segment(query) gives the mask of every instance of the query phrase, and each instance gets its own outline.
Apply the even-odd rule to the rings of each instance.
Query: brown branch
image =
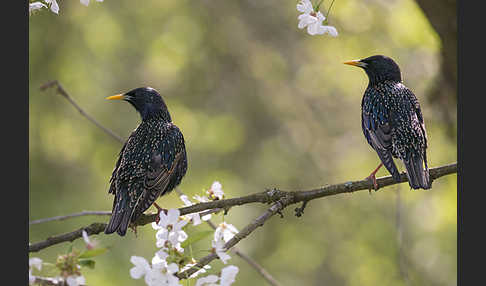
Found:
[[[63,286],[67,285],[64,280],[47,277],[43,277],[37,276],[36,277],[34,284],[35,285],[49,286],[54,285],[59,286]]]
[[[371,181],[365,179],[358,181],[351,181],[339,184],[326,186],[321,188],[305,191],[285,191],[274,189],[242,197],[214,201],[195,204],[190,206],[179,208],[180,214],[183,215],[194,213],[216,208],[229,209],[234,206],[242,205],[250,203],[272,203],[280,200],[283,198],[290,197],[290,204],[313,200],[319,198],[345,193],[350,193],[358,191],[367,190],[373,187]],[[47,247],[66,241],[72,241],[77,238],[81,237],[81,231],[86,228],[82,228],[72,232],[51,237],[44,241],[29,245],[29,252],[35,252]],[[429,169],[431,181],[446,175],[457,173],[457,163]],[[400,183],[407,182],[406,174],[402,172],[400,182],[395,182],[391,176],[382,177],[377,179],[377,183],[380,188]],[[106,223],[94,223],[86,227],[88,235],[97,234],[104,231]],[[133,225],[140,226],[148,224],[155,221],[156,214],[147,215],[143,214]]]
[[[252,267],[270,284],[274,286],[280,286],[279,282],[275,280],[271,274],[267,272],[265,268],[264,268],[260,265],[253,259],[242,252],[235,246],[229,250],[234,253],[245,261]],[[216,229],[217,227],[209,220],[205,222],[209,224],[211,228]]]
[[[85,112],[71,97],[64,89],[61,85],[57,80],[53,80],[46,83],[41,86],[40,89],[42,91],[46,90],[48,88],[56,86],[57,87],[56,91],[70,102],[81,114],[82,115],[101,129],[106,133],[116,140],[122,143],[123,143],[123,139],[118,135],[109,129],[105,127],[102,125],[92,117]]]
[[[252,267],[269,283],[274,286],[280,286],[280,284],[274,279],[272,275],[268,273],[265,269],[254,260],[250,257],[245,254],[235,247],[233,247],[230,251],[234,253],[238,256],[244,260]],[[207,220],[206,223],[214,230],[218,229],[217,228],[211,220]],[[185,194],[178,188],[176,188],[176,192],[181,196]],[[199,213],[201,217],[207,214],[208,214],[207,211]],[[219,211],[223,210],[221,209],[215,209],[213,210]]]
[[[85,230],[88,235],[92,235],[97,234],[103,232],[106,227],[107,223],[93,223],[86,227],[81,228],[75,231],[62,234],[50,237],[43,241],[33,244],[29,244],[29,252],[36,252],[40,250],[56,244],[69,241],[73,241],[78,238],[82,237],[82,231]]]
[[[281,198],[276,202],[260,216],[253,221],[249,224],[243,229],[239,232],[235,234],[233,238],[228,241],[224,246],[224,249],[228,250],[250,234],[259,227],[263,226],[266,221],[274,215],[281,212],[285,207],[292,203],[292,197],[288,195]],[[215,253],[212,253],[202,258],[193,267],[175,275],[181,279],[187,279],[191,275],[218,257]]]
[[[30,221],[29,224],[30,225],[43,223],[51,221],[58,221],[80,216],[95,215],[102,216],[111,215],[111,211],[83,211],[81,212],[75,213],[67,215],[62,216],[58,216],[47,218]]]

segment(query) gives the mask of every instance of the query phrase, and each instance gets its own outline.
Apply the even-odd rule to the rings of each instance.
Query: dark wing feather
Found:
[[[117,231],[121,236],[125,235],[129,223],[135,221],[145,210],[149,208],[158,197],[169,192],[180,182],[186,171],[187,163],[184,141],[182,135],[177,127],[171,123],[155,122],[142,122],[130,137],[122,150],[111,179],[110,193],[115,194],[112,216],[104,233],[111,233]]]
[[[400,174],[393,160],[392,153],[393,146],[392,141],[393,123],[391,119],[391,110],[389,110],[388,105],[380,95],[373,89],[368,88],[363,99],[362,106],[362,126],[363,132],[368,142],[377,153],[381,161],[396,181],[400,181]]]
[[[120,165],[121,159],[122,159],[122,155],[126,147],[128,141],[126,142],[125,142],[122,148],[119,153],[118,158],[118,159],[115,166],[109,181],[110,182],[109,193],[115,194],[115,188],[116,190],[115,182],[117,174],[117,171]],[[117,199],[115,199],[114,204],[116,200]]]
[[[426,153],[427,143],[427,137],[425,125],[418,100],[415,96],[408,88],[403,89],[404,95],[404,99],[410,103],[404,106],[409,106],[409,108],[407,124],[408,133],[404,132],[406,134],[410,134],[410,144],[405,148],[405,156],[402,156],[402,160],[407,170],[407,175],[410,185],[414,189],[422,188],[425,189],[430,189],[431,185]]]
[[[187,161],[184,140],[182,134],[176,126],[172,124],[167,129],[163,130],[161,143],[159,149],[152,154],[150,162],[144,181],[144,191],[140,197],[135,210],[135,214],[132,218],[132,221],[136,220],[138,216],[151,206],[157,198],[166,194],[173,190],[174,187],[179,184],[187,169]]]

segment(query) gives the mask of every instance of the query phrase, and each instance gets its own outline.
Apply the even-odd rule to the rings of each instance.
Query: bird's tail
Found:
[[[128,226],[130,222],[130,219],[133,213],[133,208],[130,207],[128,201],[120,196],[116,196],[114,202],[113,210],[112,211],[112,215],[108,224],[104,232],[106,234],[110,234],[116,231],[120,236],[125,236]]]
[[[399,182],[401,177],[399,172],[393,160],[391,152],[387,150],[377,150],[378,155],[382,163],[392,176],[395,181]]]
[[[414,189],[420,189],[418,188],[426,189],[430,189],[431,185],[428,167],[425,152],[423,157],[419,155],[410,155],[408,160],[403,160],[404,164],[406,168],[406,172],[409,182],[410,187]]]

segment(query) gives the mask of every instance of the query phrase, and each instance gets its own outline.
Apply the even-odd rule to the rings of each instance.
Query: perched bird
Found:
[[[160,196],[167,194],[179,185],[187,169],[187,161],[184,138],[178,127],[172,121],[166,105],[160,95],[155,89],[148,87],[133,89],[127,93],[106,97],[111,100],[118,99],[127,101],[136,109],[141,116],[142,121],[131,134],[121,150],[110,180],[109,192],[115,196],[113,204],[112,215],[105,231],[106,235],[116,231],[120,236],[124,236],[130,223],[135,221],[139,216],[153,204],[158,208],[160,213],[161,208],[155,204],[155,200]]]
[[[361,105],[362,113],[362,130],[368,142],[377,153],[382,163],[367,178],[372,180],[375,190],[378,188],[375,175],[379,168],[384,165],[396,181],[400,181],[400,174],[394,162],[392,157],[402,160],[405,166],[410,187],[414,189],[429,189],[431,185],[427,163],[426,151],[427,145],[427,138],[425,126],[419,103],[414,93],[403,84],[399,67],[391,58],[380,55],[376,55],[364,59],[345,62],[345,64],[356,66],[364,69],[370,80],[363,97]]]

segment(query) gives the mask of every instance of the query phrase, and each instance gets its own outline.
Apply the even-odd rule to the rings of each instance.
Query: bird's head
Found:
[[[171,122],[171,118],[166,105],[161,96],[156,90],[150,87],[140,87],[142,88],[137,88],[125,93],[107,97],[106,99],[113,100],[123,100],[127,101],[134,106],[134,108],[138,111],[142,118],[142,120],[157,116],[168,122]]]
[[[382,55],[374,55],[364,59],[348,61],[343,64],[351,65],[363,68],[367,74],[371,83],[376,83],[387,80],[390,81],[401,82],[401,74],[399,66],[390,58]]]

